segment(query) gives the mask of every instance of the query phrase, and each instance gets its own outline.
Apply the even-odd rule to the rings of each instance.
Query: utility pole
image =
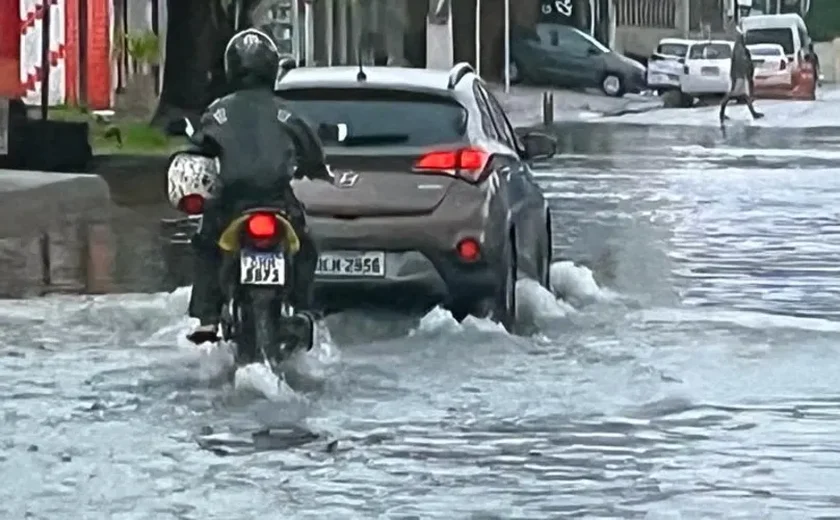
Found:
[[[51,60],[50,51],[50,18],[51,2],[48,0],[43,0],[43,9],[41,29],[41,49],[42,53],[41,64],[41,75],[40,79],[41,87],[41,118],[44,122],[48,119],[49,105],[49,80]]]

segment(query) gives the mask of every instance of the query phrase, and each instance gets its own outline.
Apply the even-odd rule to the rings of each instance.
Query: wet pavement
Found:
[[[290,365],[288,386],[251,366],[232,372],[228,348],[190,348],[184,341],[187,292],[56,297],[0,303],[0,408],[0,518],[216,519],[275,518],[712,518],[791,519],[840,517],[839,429],[840,303],[838,220],[840,128],[778,128],[733,124],[725,139],[714,125],[658,125],[653,112],[633,125],[577,123],[564,127],[561,156],[540,168],[540,180],[551,196],[557,258],[552,270],[554,294],[520,282],[520,321],[534,332],[514,337],[481,319],[458,324],[438,309],[419,319],[347,314],[331,317],[320,333],[319,346]],[[154,236],[159,205],[124,209],[115,222],[123,231],[117,252],[120,286],[147,291],[158,289],[165,272]]]

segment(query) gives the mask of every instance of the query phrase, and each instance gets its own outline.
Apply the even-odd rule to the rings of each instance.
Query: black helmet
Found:
[[[279,69],[280,55],[276,45],[270,36],[255,28],[248,28],[234,35],[227,44],[224,55],[224,67],[227,81],[233,88],[254,87],[264,86],[273,89],[276,81]]]

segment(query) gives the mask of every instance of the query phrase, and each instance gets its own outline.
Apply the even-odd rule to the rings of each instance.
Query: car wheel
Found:
[[[625,91],[625,84],[624,80],[620,75],[613,73],[608,73],[603,78],[601,82],[601,89],[607,96],[614,97],[620,97],[624,95]]]
[[[553,251],[552,238],[551,222],[549,217],[546,223],[546,234],[545,247],[540,253],[540,264],[539,281],[542,286],[551,291],[550,278],[551,263]]]
[[[505,247],[502,281],[498,288],[492,304],[491,319],[503,325],[508,331],[512,331],[515,322],[516,310],[516,298],[517,264],[515,247],[510,238]]]

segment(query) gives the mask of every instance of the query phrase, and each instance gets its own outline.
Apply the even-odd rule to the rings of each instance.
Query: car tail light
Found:
[[[778,69],[782,71],[786,70],[786,62],[783,60],[781,60],[780,63],[780,69]]]
[[[489,160],[489,154],[484,150],[472,147],[455,150],[435,151],[425,154],[414,163],[414,170],[420,172],[438,173],[461,177],[474,182],[478,180],[484,171]]]
[[[481,255],[481,249],[478,241],[472,238],[465,238],[458,242],[456,249],[457,254],[462,261],[471,262],[478,260]]]
[[[270,247],[279,242],[281,229],[278,225],[277,219],[274,214],[266,213],[255,213],[248,218],[246,228],[249,237],[257,247]]]
[[[195,194],[191,194],[185,196],[179,200],[178,205],[179,210],[189,215],[198,215],[204,212],[205,199],[201,195]]]

